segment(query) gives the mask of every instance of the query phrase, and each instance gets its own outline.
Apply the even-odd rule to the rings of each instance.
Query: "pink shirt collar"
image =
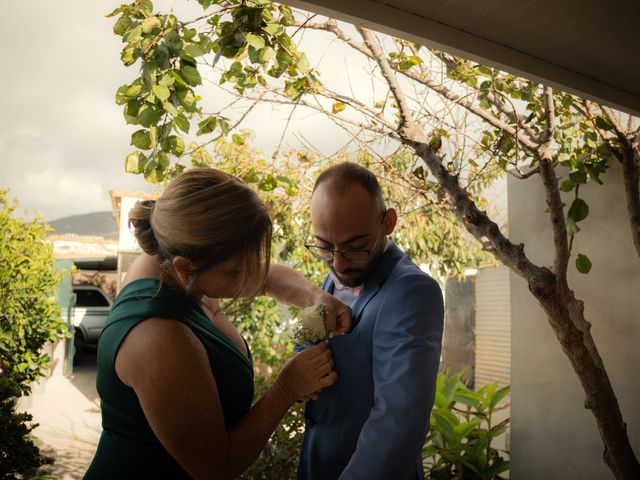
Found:
[[[343,291],[348,292],[354,296],[360,296],[364,287],[364,284],[361,284],[355,287],[344,286],[335,275],[333,272],[330,272],[330,275],[334,283],[334,291]]]

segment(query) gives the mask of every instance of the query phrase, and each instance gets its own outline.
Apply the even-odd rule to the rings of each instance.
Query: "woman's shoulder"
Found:
[[[120,378],[128,385],[139,374],[148,374],[149,369],[181,370],[181,363],[186,362],[193,366],[198,364],[205,367],[208,363],[208,357],[204,347],[192,330],[183,322],[169,318],[152,317],[142,320],[134,326],[123,341],[116,358],[116,369]]]

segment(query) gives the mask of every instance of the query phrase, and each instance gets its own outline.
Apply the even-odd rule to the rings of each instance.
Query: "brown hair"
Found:
[[[150,255],[158,255],[162,269],[162,280],[169,280],[172,284],[177,285],[172,259],[179,255],[195,263],[194,275],[238,255],[241,260],[241,270],[238,293],[245,291],[250,282],[259,279],[254,295],[263,288],[269,266],[272,225],[267,208],[252,189],[235,177],[215,169],[205,168],[195,168],[186,171],[173,180],[157,201],[149,200],[137,202],[129,214],[129,225],[133,227],[135,236],[144,252]],[[185,293],[190,294],[189,287]]]

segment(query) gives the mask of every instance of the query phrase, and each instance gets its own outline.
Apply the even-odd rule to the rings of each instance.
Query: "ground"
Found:
[[[62,480],[80,479],[84,475],[93,457],[101,431],[101,421],[99,399],[95,386],[96,364],[95,351],[84,352],[81,363],[74,368],[73,376],[69,378],[59,374],[50,377],[34,386],[32,395],[19,401],[19,411],[28,411],[39,425],[33,432],[45,454],[54,454],[55,462],[50,472],[54,476]]]

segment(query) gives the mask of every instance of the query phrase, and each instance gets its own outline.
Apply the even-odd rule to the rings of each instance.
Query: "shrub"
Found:
[[[37,220],[29,222],[13,216],[15,205],[6,198],[7,190],[0,190],[0,420],[0,478],[13,478],[14,473],[41,465],[44,461],[40,456],[37,448],[27,436],[34,427],[26,425],[32,418],[26,414],[20,414],[15,411],[15,398],[30,392],[30,383],[40,377],[50,361],[49,356],[41,352],[45,343],[59,341],[67,335],[67,326],[61,319],[55,296],[60,278],[55,270],[52,246],[46,242],[47,227]]]
[[[438,373],[435,403],[432,411],[429,434],[422,452],[427,478],[440,480],[453,479],[501,479],[500,474],[509,470],[509,461],[504,459],[500,451],[492,446],[492,442],[507,430],[508,418],[496,425],[492,424],[492,416],[498,404],[509,392],[509,386],[498,389],[495,383],[483,387],[473,392],[460,381],[461,373],[450,377],[445,373]]]
[[[16,397],[20,396],[20,389],[17,384],[2,374],[0,378],[0,479],[11,480],[17,478],[16,475],[28,469],[34,469],[46,463],[50,463],[50,459],[41,457],[38,449],[28,435],[38,424],[30,425],[32,419],[31,415],[24,413],[17,413],[15,409],[16,405]]]
[[[269,439],[265,447],[258,458],[248,470],[240,477],[244,480],[294,480],[297,475],[298,461],[304,430],[304,403],[296,403],[288,412]],[[259,399],[276,378],[276,374],[269,377],[256,377],[255,384],[255,400]]]

